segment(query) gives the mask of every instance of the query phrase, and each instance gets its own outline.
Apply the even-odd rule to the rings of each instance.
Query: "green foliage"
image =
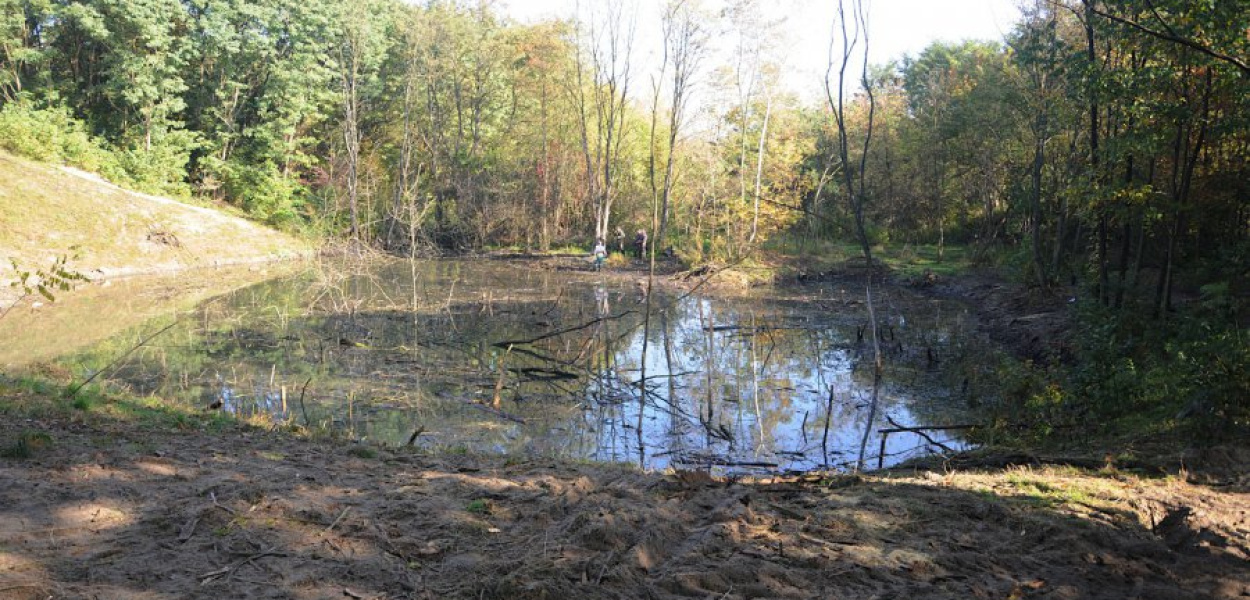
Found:
[[[0,112],[0,148],[18,155],[37,160],[67,164],[89,171],[98,172],[115,177],[123,172],[115,156],[100,142],[89,134],[84,123],[72,117],[67,109],[60,107],[38,108],[32,101],[20,101],[4,105]]]
[[[112,182],[147,192],[183,196],[189,193],[185,170],[190,154],[196,146],[196,135],[183,130],[154,132],[155,143],[147,149],[140,146],[119,150],[90,135],[85,124],[71,116],[69,111],[62,107],[37,108],[30,100],[6,104],[0,111],[0,148],[21,156],[37,160],[65,164],[100,174]]]
[[[237,198],[243,208],[255,217],[279,226],[295,224],[299,218],[299,208],[303,205],[302,188],[297,181],[282,174],[273,163],[251,164],[232,161],[219,170],[223,180],[223,188],[228,198]]]
[[[36,69],[43,67],[48,57],[46,50],[30,42],[36,35],[35,28],[52,14],[53,6],[51,0],[0,0],[0,102],[13,101],[20,98],[25,90],[40,78],[31,76],[32,72],[39,73]]]
[[[0,313],[1,319],[24,299],[37,294],[49,302],[54,302],[56,293],[70,291],[75,284],[88,280],[86,276],[69,268],[68,264],[70,257],[63,255],[56,259],[50,267],[27,270],[20,266],[14,261],[9,261],[16,278],[10,285],[18,290],[20,294],[19,299]]]
[[[468,512],[479,515],[486,515],[490,513],[491,509],[489,504],[486,500],[480,499],[471,501],[467,506],[465,510]]]
[[[174,196],[188,196],[192,190],[186,181],[186,166],[192,153],[197,146],[197,137],[194,133],[182,130],[156,132],[155,142],[149,147],[136,146],[117,153],[118,160],[129,181],[129,186],[137,190],[154,194]]]
[[[1001,404],[993,408],[1017,438],[1031,443],[1064,438],[1072,434],[1114,437],[1165,434],[1199,443],[1218,443],[1250,432],[1250,379],[1250,337],[1229,318],[1225,301],[1219,299],[1158,320],[1147,311],[1115,313],[1090,301],[1082,304],[1079,315],[1075,366],[1065,374],[1006,359],[1001,361],[994,379],[1000,383]]]
[[[204,137],[189,167],[190,177],[205,192],[222,196],[272,224],[288,224],[296,220],[307,189],[298,176],[319,161],[308,153],[319,143],[313,129],[326,119],[337,94],[331,44],[335,23],[331,4],[324,1],[262,0],[202,0],[192,12],[198,17],[192,22],[193,54],[202,68],[188,79],[188,126]]]

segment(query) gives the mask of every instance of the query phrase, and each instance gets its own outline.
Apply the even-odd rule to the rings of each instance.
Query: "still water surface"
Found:
[[[404,445],[418,431],[414,444],[448,450],[629,462],[649,468],[710,465],[721,470],[802,470],[853,465],[863,440],[873,388],[873,355],[863,288],[843,286],[725,295],[656,290],[648,306],[635,278],[572,271],[535,269],[496,260],[381,261],[363,266],[321,265],[252,285],[153,317],[57,360],[82,377],[104,368],[106,377],[131,389],[204,407],[220,401],[224,409],[244,416],[328,425],[353,437]],[[873,292],[886,368],[865,458],[876,465],[882,427],[963,423],[961,395],[945,365],[973,344],[968,312],[958,304],[921,297],[901,288],[883,287]],[[934,448],[917,435],[889,435],[883,462],[888,465]],[[110,364],[139,341],[173,322],[171,327],[117,364]],[[946,433],[933,435],[953,448],[963,444]]]

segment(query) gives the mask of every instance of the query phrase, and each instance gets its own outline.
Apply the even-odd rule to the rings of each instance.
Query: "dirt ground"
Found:
[[[921,281],[912,283],[934,296],[961,300],[975,311],[980,328],[1019,359],[1041,364],[1069,363],[1075,358],[1071,334],[1076,288],[1060,286],[1047,290],[1030,289],[1021,284],[1007,282],[988,272],[962,274],[956,277],[941,278],[932,283]]]
[[[409,450],[310,441],[285,432],[233,425],[216,432],[163,429],[89,413],[1,420],[0,444],[9,449],[22,434],[30,441],[28,458],[0,458],[0,598],[214,598],[552,598],[743,599],[747,598],[1158,599],[1240,598],[1250,594],[1250,502],[1245,485],[1195,486],[1178,477],[1146,479],[1124,473],[1051,467],[959,472],[896,471],[877,475],[722,481],[698,472],[644,473],[624,467],[529,459],[423,455]]]

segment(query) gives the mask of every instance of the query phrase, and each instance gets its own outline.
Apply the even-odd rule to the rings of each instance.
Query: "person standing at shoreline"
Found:
[[[645,257],[647,245],[648,236],[645,229],[639,229],[636,233],[634,244],[637,258],[642,259]]]
[[[592,252],[593,258],[594,271],[600,271],[606,259],[607,251],[603,239],[596,239],[596,244]]]

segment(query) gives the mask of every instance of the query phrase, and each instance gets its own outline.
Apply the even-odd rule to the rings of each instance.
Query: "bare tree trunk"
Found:
[[[598,29],[597,16],[592,13],[589,23],[588,51],[593,75],[588,81],[584,74],[585,66],[581,53],[576,57],[576,88],[573,95],[580,114],[579,122],[587,174],[587,192],[593,206],[595,221],[595,237],[606,239],[610,228],[611,209],[614,199],[615,169],[620,161],[624,131],[630,78],[633,35],[633,21],[626,26],[621,2],[613,1],[605,5],[603,30]],[[587,118],[586,85],[592,86],[592,107],[595,119],[593,133]]]
[[[838,150],[842,168],[847,204],[854,216],[856,231],[866,263],[870,269],[873,264],[870,241],[866,231],[864,210],[865,194],[864,178],[875,113],[875,101],[867,73],[867,59],[868,42],[866,10],[862,0],[852,0],[854,31],[848,31],[848,23],[845,13],[845,0],[838,0],[837,9],[842,41],[842,50],[837,83],[836,97],[829,82],[834,65],[832,52],[833,44],[831,40],[830,55],[825,77],[826,98],[833,112],[838,133]],[[864,42],[863,64],[864,72],[861,78],[869,103],[869,114],[862,152],[857,169],[852,168],[849,146],[849,132],[846,120],[844,95],[847,69],[862,32]]]
[[[762,180],[762,173],[764,164],[768,127],[772,110],[773,97],[770,92],[766,97],[766,107],[757,149],[757,161],[754,185],[753,214],[750,236],[748,240],[748,244],[754,244],[757,236],[759,218]]]
[[[1050,279],[1043,256],[1043,252],[1041,239],[1043,214],[1042,203],[1042,175],[1045,158],[1045,148],[1047,129],[1047,118],[1043,108],[1039,107],[1034,119],[1033,129],[1034,137],[1034,155],[1031,170],[1030,206],[1031,210],[1030,231],[1033,263],[1037,273],[1039,283],[1044,286],[1049,285]]]
[[[400,153],[397,168],[396,181],[394,185],[391,214],[384,243],[398,248],[396,228],[405,212],[412,216],[412,210],[406,210],[409,198],[410,172],[412,161],[412,88],[411,65],[404,83],[403,120]],[[408,234],[410,243],[413,236]],[[410,231],[414,224],[410,223]]]
[[[657,169],[660,149],[657,139],[660,107],[661,84],[667,71],[671,44],[669,37],[671,33],[666,19],[664,31],[663,49],[660,70],[658,76],[652,78],[652,102],[650,118],[647,170],[653,210],[658,210],[659,204],[660,186]],[[658,221],[658,215],[653,215],[653,221]],[[657,244],[660,233],[656,232]],[[671,154],[671,145],[669,150]]]
[[[350,217],[349,237],[354,240],[359,239],[358,197],[359,177],[359,157],[361,140],[359,126],[360,99],[359,94],[359,74],[361,55],[360,40],[356,40],[349,36],[340,47],[340,63],[343,94],[343,131],[347,160],[347,187]]]
[[[707,41],[700,17],[684,0],[672,4],[666,16],[665,30],[666,46],[671,44],[671,51],[666,48],[666,58],[671,52],[674,71],[673,76],[669,125],[668,148],[655,247],[665,249],[674,180],[674,166],[680,129],[684,119],[689,90],[695,73],[704,53]]]
[[[1188,134],[1179,142],[1186,147],[1181,155],[1182,159],[1175,167],[1181,169],[1180,181],[1175,194],[1176,204],[1176,214],[1169,239],[1166,265],[1161,282],[1161,291],[1157,312],[1163,315],[1173,307],[1171,302],[1177,249],[1180,237],[1184,235],[1187,227],[1187,206],[1195,168],[1204,150],[1206,134],[1208,129],[1210,102],[1213,80],[1212,71],[1207,69],[1203,90],[1201,114],[1198,116],[1199,126],[1198,136],[1192,147],[1188,146]]]
[[[1099,106],[1094,86],[1090,85],[1086,91],[1091,95],[1088,109],[1089,117],[1089,144],[1092,186],[1096,193],[1102,193],[1101,184],[1104,180],[1101,170],[1099,145],[1100,139]],[[1111,298],[1109,286],[1108,263],[1108,217],[1106,208],[1100,201],[1097,227],[1098,249],[1098,279],[1097,296],[1100,304],[1109,305]],[[1085,30],[1087,46],[1087,61],[1092,72],[1098,65],[1093,21],[1094,11],[1094,0],[1082,0],[1085,10]]]
[[[551,165],[548,135],[548,94],[547,83],[545,79],[542,84],[540,104],[541,118],[541,152],[540,165],[541,171],[539,176],[540,182],[540,235],[539,246],[544,251],[549,250],[552,233],[551,228],[550,209],[551,196],[550,171]]]
[[[741,114],[739,127],[740,131],[738,175],[740,192],[739,201],[741,205],[746,203],[746,177],[747,141],[748,110],[750,95],[749,89],[741,105],[740,110]],[[743,97],[741,93],[739,97]]]

